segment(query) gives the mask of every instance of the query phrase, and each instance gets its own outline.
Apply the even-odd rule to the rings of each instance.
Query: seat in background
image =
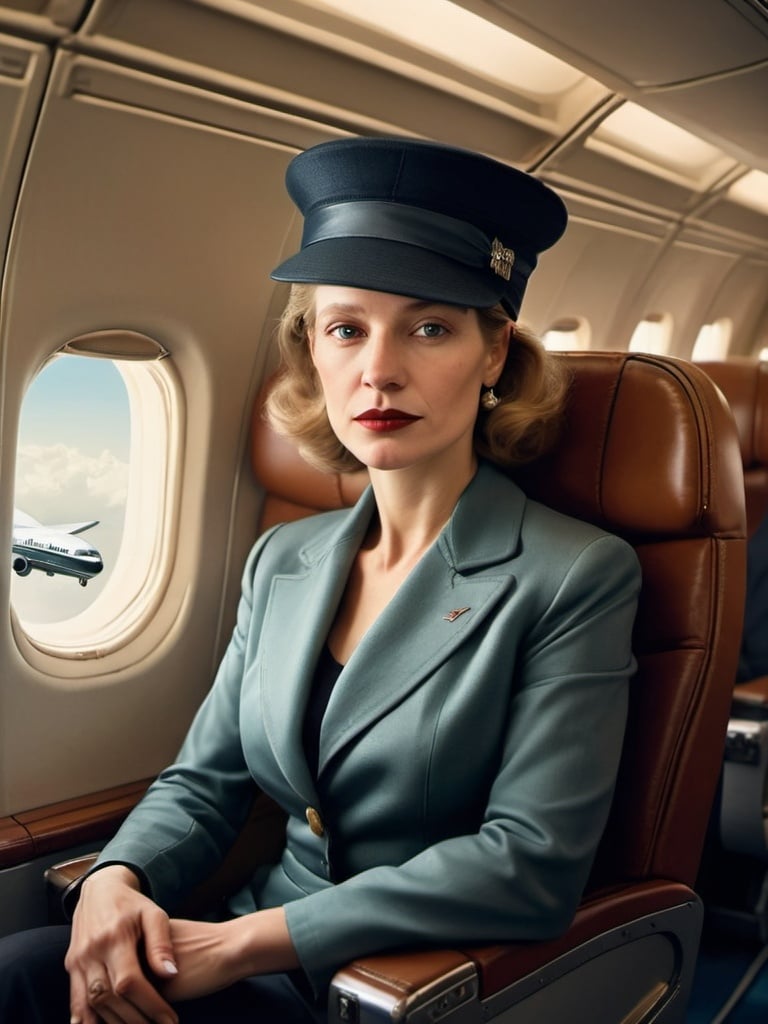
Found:
[[[765,795],[768,778],[768,677],[764,676],[735,684],[732,713],[728,729],[721,791],[717,813],[717,834],[712,836],[707,851],[702,879],[711,916],[722,924],[734,926],[741,931],[758,935],[763,942],[768,942],[768,830],[766,818]],[[739,357],[723,361],[706,361],[698,364],[722,391],[731,408],[737,425],[743,465],[748,537],[752,537],[768,512],[768,364],[755,358]]]
[[[768,511],[768,363],[755,358],[739,357],[723,361],[706,361],[696,364],[711,378],[724,394],[736,421],[743,464],[747,521],[747,534],[750,538]]]

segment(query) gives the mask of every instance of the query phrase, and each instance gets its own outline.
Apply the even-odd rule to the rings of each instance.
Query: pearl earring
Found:
[[[493,410],[498,406],[500,399],[496,396],[492,387],[483,393],[481,400],[481,405],[484,410],[489,411]]]

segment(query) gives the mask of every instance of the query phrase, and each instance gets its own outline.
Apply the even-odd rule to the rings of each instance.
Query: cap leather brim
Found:
[[[390,240],[346,237],[322,240],[308,246],[283,262],[272,272],[271,277],[279,281],[339,285],[388,292],[426,300],[474,308],[490,308],[503,300],[518,310],[522,296],[514,296],[514,282],[508,282],[499,276],[497,284],[492,273],[485,269],[469,267],[425,249]]]

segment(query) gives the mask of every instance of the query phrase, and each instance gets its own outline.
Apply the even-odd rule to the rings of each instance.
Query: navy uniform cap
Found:
[[[431,142],[389,138],[355,138],[322,143],[294,157],[285,175],[288,192],[305,218],[301,250],[280,264],[270,275],[278,281],[335,284],[388,292],[475,308],[488,308],[500,303],[517,319],[525,288],[540,252],[552,246],[564,232],[568,216],[560,196],[533,176],[475,152]]]

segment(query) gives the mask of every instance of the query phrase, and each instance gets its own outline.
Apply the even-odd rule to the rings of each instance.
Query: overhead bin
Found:
[[[36,38],[57,38],[79,25],[93,0],[4,0],[0,4],[0,28],[13,31]]]
[[[546,48],[631,99],[716,143],[741,161],[768,171],[768,135],[765,131],[764,97],[768,92],[768,15],[764,1],[754,0],[647,0],[639,5],[627,2],[605,4],[602,0],[582,0],[577,5],[568,0],[491,0],[486,4],[499,12],[499,24]],[[464,0],[466,6],[477,6],[470,0]]]
[[[32,135],[35,119],[43,92],[50,63],[49,49],[42,45],[0,34],[0,271],[22,171]]]
[[[41,362],[70,336],[118,325],[170,340],[175,332],[211,335],[210,351],[218,351],[224,364],[227,345],[252,345],[253,324],[261,323],[270,291],[268,272],[281,256],[295,214],[282,186],[285,167],[296,150],[333,136],[332,132],[308,121],[62,50],[56,56],[16,211],[10,254],[15,269],[12,300],[3,311],[2,328],[10,348],[23,345],[25,359]],[[40,303],[40,281],[45,282],[46,303]],[[250,296],[247,316],[242,309],[242,296]]]
[[[566,46],[577,67],[590,61],[598,78],[608,72],[624,86],[643,88],[680,83],[741,68],[768,59],[768,17],[748,0],[646,0],[641,4],[622,2],[607,4],[601,0],[582,0],[578,4],[564,0],[490,0],[491,5],[512,16],[516,22],[534,29],[546,47],[564,56]]]
[[[521,166],[529,166],[546,153],[564,129],[554,116],[556,106],[549,97],[539,103],[424,53],[415,43],[384,45],[382,35],[358,28],[368,45],[349,39],[350,23],[315,12],[315,23],[305,23],[311,7],[298,2],[258,3],[247,0],[97,0],[71,45],[81,51],[231,95],[261,102],[290,113],[316,118],[340,129],[371,134],[412,133],[488,152]],[[605,95],[606,90],[592,82],[581,102],[589,106]],[[569,116],[579,119],[582,107],[569,110]]]

